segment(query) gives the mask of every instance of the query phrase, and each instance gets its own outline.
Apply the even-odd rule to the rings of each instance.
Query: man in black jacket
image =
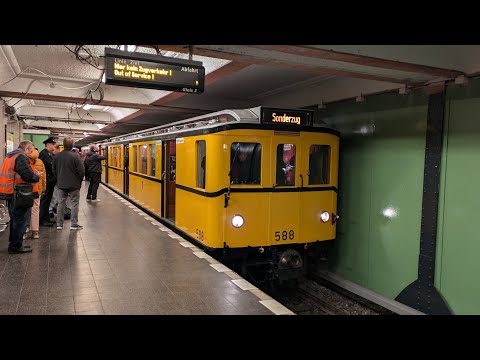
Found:
[[[10,219],[9,225],[10,229],[8,253],[15,254],[31,252],[33,250],[28,246],[23,246],[23,237],[30,222],[31,212],[32,207],[26,208],[15,208],[13,201],[14,183],[24,182],[31,183],[35,183],[39,181],[41,173],[33,169],[27,156],[33,151],[34,147],[33,143],[29,141],[22,141],[17,149],[7,154],[0,173],[0,199],[7,200]],[[11,168],[13,165],[13,172]]]
[[[42,196],[40,200],[40,209],[39,222],[41,226],[53,226],[54,223],[49,221],[49,208],[52,198],[56,182],[56,178],[53,174],[52,168],[53,160],[53,151],[55,144],[53,137],[51,137],[42,142],[45,144],[45,148],[39,153],[39,157],[43,162],[45,166],[47,183],[46,190]]]
[[[73,147],[73,139],[70,137],[65,137],[63,142],[65,150],[55,155],[53,162],[53,173],[57,180],[57,194],[58,198],[57,219],[57,230],[62,230],[63,228],[65,205],[68,194],[70,194],[72,206],[71,213],[71,223],[70,230],[79,230],[83,228],[82,226],[78,224],[79,200],[80,190],[84,175],[84,166],[79,155],[71,151]]]
[[[88,172],[90,176],[90,182],[87,195],[87,200],[98,201],[97,197],[97,193],[101,177],[102,169],[101,161],[106,159],[106,157],[98,155],[98,147],[93,144],[89,146],[90,151],[86,155],[85,163],[88,167]]]

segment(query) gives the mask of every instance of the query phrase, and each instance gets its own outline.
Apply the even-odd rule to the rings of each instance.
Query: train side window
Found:
[[[110,165],[114,167],[117,167],[117,158],[119,154],[118,153],[118,149],[116,146],[112,148],[112,152],[111,163]]]
[[[261,172],[261,149],[262,147],[260,143],[244,143],[236,142],[231,145],[230,176],[230,184],[255,185],[260,184]]]
[[[309,170],[308,174],[309,178],[309,185],[322,184],[328,184],[330,181],[330,146],[326,145],[311,145],[309,152]]]
[[[149,145],[150,149],[150,176],[156,176],[156,146],[155,144],[151,144]]]
[[[295,169],[296,147],[294,144],[279,144],[277,147],[277,154],[276,177],[276,184],[279,186],[295,186]]]
[[[138,172],[138,145],[134,145],[133,148],[133,172]]]
[[[140,165],[141,167],[139,172],[143,174],[147,175],[147,163],[148,159],[147,152],[147,145],[143,145],[141,146],[140,147]]]
[[[196,142],[197,158],[197,187],[204,189],[205,189],[205,185],[206,163],[206,142],[203,140],[201,140]]]

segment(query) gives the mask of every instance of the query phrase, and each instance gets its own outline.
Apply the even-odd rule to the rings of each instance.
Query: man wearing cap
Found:
[[[52,226],[55,224],[49,220],[49,207],[53,194],[54,188],[56,183],[56,179],[54,175],[52,170],[53,158],[53,150],[56,142],[53,137],[49,137],[49,138],[42,142],[45,144],[45,148],[40,152],[39,157],[43,162],[45,166],[47,184],[45,193],[42,196],[40,202],[40,209],[39,222],[41,226]]]

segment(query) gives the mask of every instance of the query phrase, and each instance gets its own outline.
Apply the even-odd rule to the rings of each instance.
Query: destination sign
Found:
[[[156,55],[132,52],[127,52],[109,48],[105,48],[105,83],[111,85],[115,85],[183,92],[198,94],[204,92],[205,74],[205,69],[202,65],[202,62],[177,59]]]
[[[311,126],[313,122],[313,111],[303,110],[284,109],[274,108],[269,108],[261,107],[261,122],[265,124],[293,125]]]

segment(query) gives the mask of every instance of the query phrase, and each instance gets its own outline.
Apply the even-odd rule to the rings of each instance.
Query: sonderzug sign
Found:
[[[299,125],[308,126],[312,125],[313,117],[313,112],[306,110],[295,110],[285,109],[271,108],[267,108],[261,107],[261,122],[265,124],[265,123],[287,125]]]

